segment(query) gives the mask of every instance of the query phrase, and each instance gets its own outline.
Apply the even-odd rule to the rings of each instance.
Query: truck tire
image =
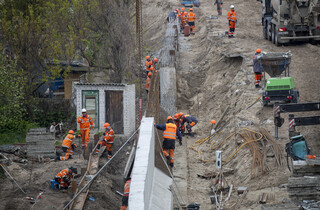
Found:
[[[263,105],[264,107],[268,105],[268,101],[263,100]]]
[[[279,36],[278,38],[278,36],[276,27],[274,27],[274,43],[276,46],[280,46],[279,42],[278,41]]]
[[[267,25],[267,32],[268,40],[271,41],[272,39],[272,34],[271,36],[272,31],[270,34],[271,28],[271,26],[272,24],[268,22]]]
[[[271,24],[271,40],[274,45],[275,41],[274,43],[275,40],[275,38],[274,35],[275,37],[274,30],[274,24]]]
[[[267,21],[264,21],[263,26],[263,35],[266,40],[268,40],[268,26]]]

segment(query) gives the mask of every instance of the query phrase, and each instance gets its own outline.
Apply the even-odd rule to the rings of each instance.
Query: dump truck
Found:
[[[292,55],[290,51],[282,53],[283,52],[263,52],[261,57],[259,57],[260,66],[263,72],[263,90],[262,95],[263,105],[266,106],[272,101],[290,103],[298,103],[299,97],[299,92],[295,86],[294,78],[289,76],[289,67],[291,60]],[[266,79],[266,72],[271,78]]]
[[[262,16],[263,34],[264,38],[268,40],[273,42],[277,46],[288,43],[295,40],[306,41],[310,41],[315,43],[320,42],[320,0],[261,0],[263,7]]]

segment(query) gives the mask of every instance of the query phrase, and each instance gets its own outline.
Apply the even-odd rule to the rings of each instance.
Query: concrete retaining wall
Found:
[[[155,132],[154,131],[155,128],[153,124],[154,122],[154,118],[149,118],[143,117],[141,124],[139,135],[139,138],[136,151],[134,165],[132,171],[128,210],[138,210],[171,209],[172,207],[172,197],[170,192],[169,187],[172,183],[172,179],[159,170],[160,169],[155,168],[154,161],[155,156],[154,151]]]

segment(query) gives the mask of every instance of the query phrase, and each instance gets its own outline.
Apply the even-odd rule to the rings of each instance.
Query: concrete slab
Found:
[[[160,107],[170,115],[174,115],[176,112],[176,97],[177,99],[176,92],[176,85],[177,87],[176,80],[176,69],[172,67],[162,67],[160,73],[160,85],[161,103]]]

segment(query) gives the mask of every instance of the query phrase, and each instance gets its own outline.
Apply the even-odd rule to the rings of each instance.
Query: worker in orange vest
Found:
[[[130,189],[131,179],[129,176],[127,179],[126,177],[126,182],[124,186],[124,191],[122,199],[122,203],[121,210],[126,210],[128,206],[129,197]]]
[[[227,18],[229,22],[229,27],[228,36],[229,38],[233,38],[234,36],[235,29],[235,25],[237,21],[236,13],[234,9],[234,5],[231,5],[230,8],[230,10],[227,15]]]
[[[222,10],[223,0],[215,0],[217,1],[213,4],[216,5],[217,5],[217,7],[218,15],[222,15]]]
[[[145,62],[146,68],[146,75],[149,75],[147,74],[151,71],[150,68],[152,67],[153,63],[150,57],[151,56],[146,56],[146,64]]]
[[[153,60],[153,66],[155,70],[156,73],[158,68],[158,67],[157,63],[158,65],[158,60],[159,59],[155,58]]]
[[[73,130],[69,130],[68,134],[65,138],[62,143],[62,149],[65,154],[64,156],[60,156],[56,157],[56,160],[65,160],[72,159],[73,152],[76,147],[77,147],[76,144],[73,143],[74,135],[75,135]]]
[[[78,117],[78,121],[77,121],[80,125],[80,129],[82,141],[82,147],[87,147],[87,143],[91,142],[90,141],[89,136],[90,129],[90,124],[91,126],[91,128],[94,129],[94,124],[92,120],[91,116],[86,113],[87,112],[85,108],[83,108],[82,111],[82,115]]]
[[[191,115],[182,115],[181,117],[182,121],[182,125],[185,125],[183,124],[187,123],[187,127],[186,125],[188,131],[188,135],[192,136],[193,138],[194,134],[192,131],[192,127],[196,125],[198,122],[197,118]]]
[[[179,140],[179,144],[182,145],[182,138],[179,130],[175,124],[174,125],[173,118],[170,116],[168,116],[167,119],[167,123],[165,124],[155,124],[156,128],[164,131],[163,133],[163,137],[164,139],[162,147],[164,156],[166,157],[171,167],[174,167],[174,157],[175,141],[177,136]]]
[[[262,76],[262,70],[259,62],[259,58],[262,56],[261,53],[261,49],[257,49],[256,52],[253,57],[253,69],[255,76],[255,86],[256,88],[260,88],[260,83]]]
[[[61,171],[54,177],[55,181],[59,183],[59,189],[68,189],[69,185],[70,185],[71,181],[74,177],[75,174],[77,174],[77,168],[71,167],[68,170],[68,168]]]
[[[177,113],[175,114],[173,119],[174,119],[175,124],[179,130],[181,134],[182,135],[183,135],[185,128],[183,124],[182,126],[182,122],[183,120],[181,118],[182,114],[183,115],[182,111],[180,115],[180,113]]]
[[[108,154],[108,158],[109,160],[112,156],[112,149],[114,138],[114,132],[109,123],[105,123],[104,126],[104,127],[106,130],[106,132],[104,134],[103,140],[99,141],[96,151],[96,154],[98,154],[102,146],[106,146],[106,149]]]
[[[194,35],[195,33],[195,22],[196,16],[193,12],[193,8],[190,8],[189,12],[190,11],[187,17],[189,26],[190,26],[190,34]]]
[[[149,71],[148,76],[146,82],[146,89],[147,95],[150,89],[150,86],[152,73],[150,72]]]

